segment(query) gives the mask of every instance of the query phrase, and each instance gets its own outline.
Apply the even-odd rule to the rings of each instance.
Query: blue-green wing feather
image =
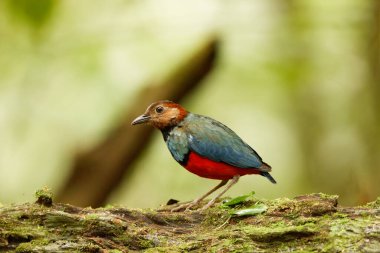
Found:
[[[191,114],[185,120],[183,124],[187,134],[188,147],[193,151],[202,156],[217,162],[222,162],[241,168],[260,168],[263,164],[262,160],[258,154],[234,132],[226,126],[215,120],[201,115]]]

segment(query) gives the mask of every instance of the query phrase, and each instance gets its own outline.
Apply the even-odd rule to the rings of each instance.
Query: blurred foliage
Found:
[[[9,8],[9,12],[14,15],[16,20],[20,19],[24,20],[26,24],[29,24],[34,27],[39,28],[45,24],[48,20],[51,15],[54,8],[58,1],[52,0],[6,0],[7,4]]]
[[[273,175],[280,184],[273,186],[260,177],[244,177],[228,194],[242,194],[255,190],[258,197],[292,196],[311,191],[339,194],[345,204],[362,203],[379,196],[380,160],[379,131],[380,126],[379,103],[379,1],[344,0],[330,1],[271,0],[203,1],[103,1],[41,1],[11,0],[0,2],[0,202],[15,202],[30,199],[33,191],[47,184],[55,192],[64,181],[74,155],[80,150],[89,148],[103,138],[122,117],[138,90],[162,79],[205,37],[212,33],[218,33],[222,39],[221,54],[216,70],[197,91],[185,101],[184,106],[194,112],[208,115],[221,121],[233,129],[257,150],[260,155],[273,167]],[[147,147],[144,157],[136,164],[137,172],[110,198],[110,202],[142,207],[158,205],[170,198],[186,200],[202,194],[216,182],[191,175],[172,160],[158,132],[151,146]],[[37,28],[43,37],[36,42],[25,26]]]

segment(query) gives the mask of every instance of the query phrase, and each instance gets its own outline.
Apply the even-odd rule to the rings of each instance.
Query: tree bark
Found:
[[[166,211],[129,209],[124,207],[110,207],[94,209],[77,207],[65,204],[53,203],[48,193],[41,191],[38,195],[38,202],[31,204],[8,205],[0,207],[0,252],[128,252],[132,251],[159,252],[306,252],[380,252],[380,198],[364,206],[350,207],[337,206],[338,197],[324,194],[313,194],[297,197],[293,199],[284,198],[273,200],[252,199],[238,205],[231,209],[222,209],[219,202],[214,207],[203,212],[196,211],[173,213]],[[267,206],[266,212],[253,216],[239,217],[231,216],[231,211],[248,207],[258,202]]]

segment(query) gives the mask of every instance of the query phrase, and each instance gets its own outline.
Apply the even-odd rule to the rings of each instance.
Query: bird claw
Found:
[[[212,200],[205,205],[201,208],[198,210],[203,211],[207,209],[212,206],[215,202],[215,199]]]
[[[182,210],[186,212],[187,211],[191,211],[191,208],[197,205],[198,203],[198,201],[195,201],[191,202],[185,203],[174,208],[169,211],[173,212],[177,212],[182,211]]]
[[[196,200],[191,202],[185,203],[174,208],[169,211],[173,212],[177,212],[182,211],[182,210],[186,212],[188,211],[192,211],[192,209],[191,208],[199,204],[200,201],[199,201]],[[210,207],[214,204],[215,204],[216,200],[217,199],[212,199],[212,200],[207,203],[207,204],[202,207],[196,210],[200,211],[204,211]]]

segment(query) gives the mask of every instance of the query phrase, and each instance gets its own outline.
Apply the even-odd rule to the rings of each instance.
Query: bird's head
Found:
[[[132,125],[143,124],[141,123],[146,123],[150,124],[156,128],[161,129],[166,129],[164,128],[175,126],[185,118],[188,112],[180,105],[170,101],[166,100],[162,100],[152,104],[146,109],[145,113],[139,116],[133,120]]]

